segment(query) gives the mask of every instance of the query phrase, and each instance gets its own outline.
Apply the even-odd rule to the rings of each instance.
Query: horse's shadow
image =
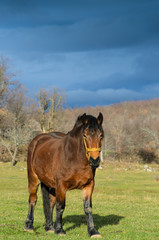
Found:
[[[101,216],[97,214],[94,214],[93,217],[95,224],[96,228],[98,229],[104,226],[111,225],[115,225],[119,224],[120,220],[121,220],[125,217],[116,215]],[[63,223],[69,223],[73,224],[66,229],[64,230],[68,231],[75,228],[80,227],[82,224],[86,224],[86,219],[85,215],[71,215],[63,218]]]

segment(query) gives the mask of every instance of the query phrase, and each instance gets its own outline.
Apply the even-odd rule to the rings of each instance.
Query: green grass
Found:
[[[157,181],[159,173],[159,169],[155,165],[155,169],[151,172],[145,172],[143,165],[132,164],[132,165],[120,163],[114,164],[105,164],[102,170],[98,169],[96,176],[96,183],[93,195],[93,212],[95,225],[104,239],[118,239],[125,240],[129,239],[136,240],[144,240],[159,239],[159,182]],[[58,239],[73,240],[77,239],[84,240],[89,239],[83,209],[83,205],[81,191],[76,190],[68,192],[66,198],[66,207],[63,217],[64,229],[67,234],[64,238],[51,233],[46,233],[44,229],[44,216],[42,206],[41,190],[38,191],[38,200],[35,211],[34,224],[35,231],[32,233],[24,232],[24,224],[28,210],[28,197],[27,184],[26,163],[19,163],[14,167],[10,167],[9,164],[0,163],[0,239],[6,240],[11,239],[30,239]]]

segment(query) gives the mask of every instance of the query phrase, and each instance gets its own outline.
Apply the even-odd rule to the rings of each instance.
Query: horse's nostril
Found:
[[[100,162],[100,157],[98,156],[95,160],[94,158],[90,156],[89,161],[90,166],[94,168],[97,168],[99,166]]]
[[[91,157],[91,160],[96,161],[100,160],[99,159],[99,155],[97,158],[94,159],[91,155],[90,159]]]

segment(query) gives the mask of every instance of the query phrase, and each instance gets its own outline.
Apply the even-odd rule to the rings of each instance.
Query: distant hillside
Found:
[[[153,100],[147,101],[125,102],[108,106],[86,107],[87,108],[64,109],[60,108],[52,119],[52,127],[49,131],[61,131],[66,133],[72,129],[78,116],[84,113],[90,114],[98,117],[99,112],[102,112],[104,119],[103,126],[105,134],[105,137],[103,141],[103,154],[106,160],[107,159],[115,160],[113,159],[132,161],[137,161],[141,160],[147,163],[152,161],[159,162],[159,98]],[[0,109],[0,147],[1,151],[0,160],[10,159],[10,156],[14,154],[14,149],[18,150],[18,154],[22,154],[24,160],[26,157],[26,150],[28,144],[33,137],[41,131],[40,124],[42,120],[41,114],[38,108],[33,107],[31,112],[30,108],[25,108],[21,114],[19,125],[14,121],[13,113],[6,109]],[[47,121],[49,112],[45,112],[45,120]],[[13,123],[17,124],[13,127]]]
[[[58,116],[57,120],[58,120],[57,130],[66,132],[72,128],[78,115],[85,113],[90,114],[97,116],[99,112],[102,112],[104,116],[104,121],[103,126],[105,133],[105,138],[103,144],[103,149],[105,153],[109,154],[116,153],[118,157],[120,154],[124,154],[137,153],[139,157],[144,158],[144,161],[149,161],[153,160],[158,161],[159,149],[159,98],[147,101],[124,102],[119,104],[112,104],[114,105],[99,107],[101,106],[93,107],[80,108],[72,109],[67,109],[62,112]]]

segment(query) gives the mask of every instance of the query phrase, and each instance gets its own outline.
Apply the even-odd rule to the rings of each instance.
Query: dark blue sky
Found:
[[[51,90],[54,86],[65,89],[67,104],[69,106],[105,105],[123,101],[149,99],[159,97],[159,0],[68,0],[41,0],[35,1],[23,0],[5,0],[0,2],[0,55],[10,58],[11,65],[14,65],[14,70],[20,72],[17,77],[28,89],[32,97],[42,86]]]

